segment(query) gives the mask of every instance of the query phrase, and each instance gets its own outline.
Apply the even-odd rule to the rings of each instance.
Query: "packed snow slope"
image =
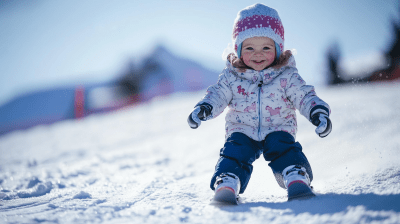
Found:
[[[297,140],[301,143],[314,171],[313,187],[321,194],[311,200],[287,202],[286,192],[278,186],[266,161],[261,158],[254,163],[254,171],[246,192],[242,196],[242,203],[237,206],[217,206],[209,204],[213,193],[209,188],[209,182],[224,142],[224,116],[203,123],[199,129],[191,130],[186,122],[187,117],[204,92],[175,94],[140,105],[110,114],[94,115],[81,120],[71,120],[7,134],[0,138],[0,223],[219,223],[400,223],[400,83],[390,84],[383,83],[374,85],[321,88],[317,89],[318,95],[331,105],[332,111],[333,132],[323,140],[314,133],[315,127],[304,118],[299,116],[299,130]]]

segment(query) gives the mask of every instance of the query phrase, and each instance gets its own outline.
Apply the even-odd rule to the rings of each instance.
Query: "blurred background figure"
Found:
[[[29,128],[38,125],[49,124],[68,119],[81,119],[92,114],[109,112],[146,102],[154,98],[178,92],[190,92],[202,90],[215,82],[215,78],[225,66],[225,58],[220,58],[225,46],[231,43],[231,17],[241,9],[256,2],[250,1],[221,1],[217,2],[185,1],[96,1],[5,0],[0,2],[0,135],[16,130]],[[372,0],[360,1],[350,0],[345,2],[331,1],[317,1],[301,2],[295,1],[271,2],[269,6],[279,9],[280,16],[296,23],[283,21],[287,27],[285,47],[295,52],[299,71],[306,80],[315,86],[334,85],[348,83],[368,83],[378,81],[394,81],[399,79],[399,2],[394,0],[380,2]]]
[[[329,85],[337,85],[349,83],[360,83],[383,82],[387,81],[388,82],[396,81],[400,79],[400,20],[392,22],[393,28],[392,40],[387,50],[369,59],[366,58],[360,59],[353,65],[346,64],[341,58],[340,48],[337,42],[332,44],[327,53]]]

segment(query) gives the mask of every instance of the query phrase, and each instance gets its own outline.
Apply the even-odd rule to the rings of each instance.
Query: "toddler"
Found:
[[[302,147],[295,139],[297,130],[296,109],[317,127],[315,132],[321,137],[325,137],[331,132],[332,126],[329,116],[330,112],[329,105],[317,97],[313,86],[307,85],[298,73],[294,58],[290,51],[284,51],[284,28],[276,10],[261,4],[255,4],[240,11],[234,23],[233,32],[233,42],[234,50],[227,58],[226,67],[219,76],[217,83],[208,88],[205,96],[195,107],[188,119],[189,127],[194,128],[200,127],[201,122],[217,117],[228,105],[229,109],[226,115],[226,142],[220,152],[220,157],[216,165],[210,186],[215,193],[214,200],[237,203],[238,195],[244,192],[250,179],[253,168],[252,163],[262,155],[269,164],[279,185],[288,190],[288,200],[314,196],[310,184],[313,178],[311,167],[306,157],[302,151]]]

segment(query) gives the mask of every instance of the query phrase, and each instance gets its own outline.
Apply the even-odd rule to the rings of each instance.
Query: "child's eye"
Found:
[[[247,47],[246,50],[253,50],[253,48],[251,47]]]
[[[263,50],[269,50],[271,48],[267,47],[264,47]]]

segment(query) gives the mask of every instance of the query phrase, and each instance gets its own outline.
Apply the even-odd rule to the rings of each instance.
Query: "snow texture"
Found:
[[[47,126],[40,126],[24,131],[17,131],[0,137],[0,223],[205,223],[400,223],[400,116],[399,83],[389,84],[382,83],[368,86],[324,88],[317,89],[318,95],[331,105],[332,112],[333,132],[323,140],[315,134],[315,127],[304,118],[299,116],[299,130],[297,140],[301,143],[314,171],[313,185],[320,196],[309,200],[287,202],[286,191],[278,186],[267,163],[261,158],[254,163],[254,173],[246,191],[241,197],[242,203],[237,206],[217,206],[209,204],[213,194],[209,187],[209,182],[221,148],[224,142],[224,121],[222,117],[203,123],[201,127],[195,130],[190,129],[186,121],[187,117],[204,92],[175,94],[117,112],[90,116],[81,120],[69,120]]]

